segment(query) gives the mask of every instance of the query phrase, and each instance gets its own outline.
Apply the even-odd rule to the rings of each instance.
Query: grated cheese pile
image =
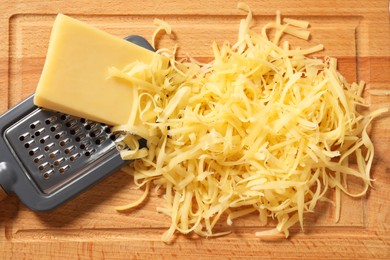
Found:
[[[252,13],[248,6],[241,3],[237,6],[249,14],[240,24],[237,43],[233,45],[226,41],[222,46],[212,43],[213,61],[203,65],[190,58],[182,61],[175,60],[176,50],[159,49],[158,53],[170,56],[170,69],[162,70],[157,58],[152,64],[133,63],[124,68],[111,68],[112,76],[127,80],[134,93],[134,99],[130,103],[134,109],[128,124],[114,127],[113,132],[123,135],[116,144],[125,160],[138,159],[123,169],[133,176],[136,186],[145,187],[144,195],[133,203],[117,208],[122,211],[137,206],[147,197],[151,186],[163,191],[166,205],[156,209],[171,218],[171,227],[163,234],[163,240],[168,241],[176,231],[186,234],[192,232],[206,237],[223,235],[229,232],[212,232],[216,224],[225,214],[229,226],[238,218],[256,212],[260,225],[266,225],[270,218],[278,220],[274,229],[255,233],[260,236],[282,233],[289,236],[289,228],[298,223],[303,227],[304,212],[314,212],[318,200],[332,201],[324,196],[328,189],[335,189],[337,217],[340,211],[340,192],[357,197],[365,194],[370,185],[370,170],[374,154],[374,147],[367,133],[367,128],[372,119],[388,110],[382,109],[363,116],[357,108],[368,106],[362,97],[364,82],[349,84],[337,70],[336,58],[315,59],[306,56],[324,49],[322,45],[306,49],[290,49],[288,41],[281,42],[282,34],[288,34],[304,39],[309,39],[308,22],[291,19],[281,19],[279,12],[275,22],[267,23],[259,33],[251,29]],[[351,193],[347,187],[349,177],[360,178],[363,184],[361,192]],[[169,25],[157,19],[158,30],[153,38],[161,31],[171,32]],[[139,138],[147,139],[147,147],[139,147]],[[357,167],[350,167],[349,160],[356,160]],[[268,36],[271,29],[274,33],[272,39]]]

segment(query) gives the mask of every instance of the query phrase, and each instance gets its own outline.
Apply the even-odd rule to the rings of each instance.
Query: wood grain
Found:
[[[231,228],[222,222],[217,228],[221,230],[232,229],[232,234],[224,237],[204,239],[192,235],[186,236],[178,235],[170,245],[160,241],[162,233],[169,227],[169,219],[157,213],[155,209],[165,201],[155,193],[142,205],[131,212],[117,213],[114,207],[136,199],[142,192],[133,188],[131,177],[120,171],[56,210],[45,213],[35,213],[24,207],[13,194],[0,203],[0,259],[17,259],[32,258],[36,259],[71,258],[93,259],[116,258],[120,259],[141,258],[232,259],[246,257],[277,259],[282,258],[345,258],[390,259],[390,160],[389,156],[390,128],[390,119],[387,115],[374,123],[371,132],[376,150],[375,162],[372,173],[376,183],[364,199],[354,199],[344,196],[341,218],[338,223],[334,223],[334,208],[325,203],[318,206],[315,213],[305,216],[305,230],[294,227],[290,238],[259,239],[254,236],[255,232],[266,228],[259,227],[255,214],[235,221]],[[153,19],[159,18],[171,23],[175,33],[175,40],[165,36],[160,37],[159,47],[172,47],[176,42],[180,47],[179,56],[188,54],[204,60],[209,59],[211,52],[210,45],[212,41],[236,40],[239,21],[246,15],[235,7],[237,3],[219,0],[211,1],[108,1],[92,3],[86,0],[76,1],[5,0],[1,2],[0,27],[0,114],[34,92],[45,58],[52,24],[57,13],[65,13],[120,37],[135,34],[144,35],[149,41],[154,30]],[[266,0],[262,1],[245,1],[253,8],[256,29],[272,19],[277,9],[282,15],[310,21],[312,36],[309,42],[293,40],[296,46],[308,46],[323,42],[326,48],[319,56],[330,55],[339,58],[339,68],[349,81],[365,80],[369,89],[390,89],[390,20],[387,0],[355,1]],[[366,93],[366,97],[372,105],[370,109],[390,106],[390,96],[372,96]]]

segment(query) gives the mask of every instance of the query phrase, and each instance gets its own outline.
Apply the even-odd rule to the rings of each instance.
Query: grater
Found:
[[[12,192],[16,194],[24,205],[35,211],[44,211],[51,210],[77,195],[98,181],[112,173],[128,162],[122,160],[114,144],[115,137],[110,131],[110,126],[89,120],[37,107],[33,102],[34,94],[5,113],[0,118],[0,186],[6,194]],[[152,46],[143,38],[139,36],[128,36],[126,40],[153,51]]]

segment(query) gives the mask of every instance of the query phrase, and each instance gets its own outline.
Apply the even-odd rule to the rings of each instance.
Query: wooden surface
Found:
[[[212,239],[178,235],[171,244],[165,244],[159,240],[169,225],[169,219],[155,212],[155,208],[165,202],[154,193],[142,206],[131,212],[117,213],[114,207],[136,199],[142,192],[132,189],[132,179],[122,172],[118,172],[60,208],[48,213],[35,213],[23,206],[13,194],[0,203],[0,259],[49,258],[65,259],[70,258],[94,259],[107,258],[125,259],[130,258],[227,258],[255,257],[260,258],[303,258],[307,259],[330,258],[347,258],[390,259],[390,147],[390,116],[375,122],[371,132],[376,148],[376,155],[372,173],[376,181],[373,188],[364,199],[352,199],[344,196],[340,222],[334,223],[334,209],[326,205],[319,205],[314,214],[306,215],[304,232],[297,227],[293,228],[291,238],[267,240],[256,238],[254,233],[265,228],[259,226],[255,215],[234,222],[231,235]],[[21,1],[3,0],[0,4],[0,114],[34,92],[45,58],[51,27],[56,14],[60,12],[70,15],[120,37],[138,33],[150,40],[154,28],[152,19],[159,18],[171,23],[175,32],[175,41],[168,37],[161,37],[160,46],[172,47],[176,40],[180,47],[180,55],[187,53],[205,60],[211,53],[210,45],[212,41],[235,40],[239,22],[246,14],[236,9],[235,1],[131,1],[59,1],[25,0]],[[364,79],[369,89],[390,90],[390,31],[389,4],[388,0],[358,1],[314,1],[306,0],[294,1],[266,0],[262,1],[246,1],[253,9],[257,27],[274,18],[275,10],[280,10],[282,15],[311,21],[311,42],[296,41],[301,47],[323,42],[327,50],[317,55],[331,55],[339,58],[341,72],[351,81]],[[372,104],[372,109],[390,106],[390,97],[365,95]],[[227,224],[221,223],[218,230],[228,230]]]

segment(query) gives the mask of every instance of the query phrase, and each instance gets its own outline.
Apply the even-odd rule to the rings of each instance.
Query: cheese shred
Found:
[[[337,59],[329,57],[319,59],[306,56],[322,50],[325,46],[319,45],[306,49],[292,49],[289,42],[280,42],[284,33],[307,40],[309,36],[309,22],[281,17],[277,12],[276,22],[267,23],[259,33],[251,29],[252,10],[241,2],[237,7],[249,14],[240,22],[237,43],[212,44],[213,60],[205,65],[192,59],[178,61],[175,57],[176,50],[159,49],[158,53],[169,57],[171,66],[163,71],[156,60],[151,64],[131,64],[125,68],[112,68],[112,76],[128,81],[134,95],[129,102],[134,108],[128,125],[113,127],[114,133],[123,135],[116,143],[123,158],[129,160],[136,159],[124,169],[134,177],[134,182],[139,188],[146,187],[143,196],[134,203],[116,208],[121,211],[140,205],[147,196],[152,185],[164,192],[165,205],[161,205],[157,210],[171,219],[170,227],[163,235],[163,241],[169,241],[176,232],[187,234],[191,232],[207,237],[226,235],[228,231],[216,232],[215,227],[221,219],[226,219],[228,225],[233,225],[236,219],[251,214],[259,214],[259,225],[273,224],[269,220],[274,219],[278,222],[274,228],[256,233],[257,237],[282,233],[288,237],[290,227],[299,224],[303,229],[305,212],[314,212],[318,201],[326,201],[335,204],[337,221],[340,215],[341,192],[356,197],[363,196],[371,185],[370,171],[374,155],[374,146],[368,135],[368,127],[372,120],[389,110],[382,109],[362,114],[361,110],[368,106],[362,96],[364,82],[350,84],[337,70]],[[154,20],[158,28],[153,36],[153,45],[157,34],[162,31],[171,34],[171,26],[160,20]],[[360,179],[362,185],[360,191],[349,191],[348,182],[349,178]],[[335,190],[336,202],[324,196],[329,190]],[[146,141],[146,147],[141,147],[137,142],[143,137]],[[273,40],[269,35],[269,31],[273,31]]]

